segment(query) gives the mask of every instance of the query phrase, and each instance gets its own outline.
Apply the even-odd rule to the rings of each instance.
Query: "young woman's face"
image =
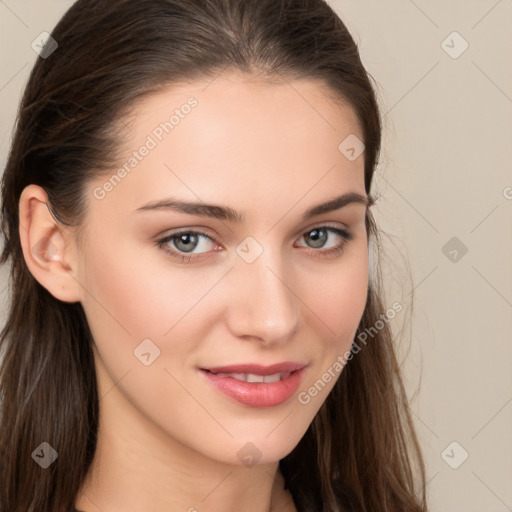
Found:
[[[351,346],[366,303],[368,278],[368,253],[365,220],[364,154],[359,142],[364,138],[352,109],[332,102],[320,82],[303,80],[270,84],[242,74],[223,74],[214,80],[177,85],[143,100],[126,124],[126,156],[109,176],[88,184],[89,203],[85,247],[80,256],[77,277],[83,288],[82,302],[93,334],[101,403],[121,436],[170,445],[229,464],[265,463],[282,459],[298,444],[340,374],[340,360]],[[234,365],[269,366],[289,362],[296,366],[271,369],[268,381],[284,378],[291,369],[303,368],[281,382],[240,382],[244,375],[216,376],[205,370]],[[359,194],[363,199],[332,209],[310,211],[345,194]],[[259,368],[233,368],[219,373],[265,373]],[[173,201],[182,205],[181,209],[162,204]]]

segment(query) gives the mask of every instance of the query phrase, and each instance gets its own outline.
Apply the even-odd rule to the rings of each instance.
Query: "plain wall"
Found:
[[[414,289],[414,308],[393,322],[414,418],[427,463],[429,500],[432,512],[504,512],[512,509],[512,184],[512,68],[510,54],[512,43],[512,2],[506,1],[335,0],[330,2],[344,20],[359,46],[363,63],[378,85],[378,94],[384,116],[384,140],[374,191],[379,197],[374,213],[385,234],[388,305],[398,301],[406,305]],[[36,57],[30,43],[43,31],[50,31],[72,2],[63,0],[0,0],[0,169],[4,168],[20,95]],[[0,269],[0,319],[3,325],[7,303],[6,268]]]

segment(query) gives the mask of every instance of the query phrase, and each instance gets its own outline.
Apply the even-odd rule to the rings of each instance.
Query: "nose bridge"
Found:
[[[289,286],[289,272],[278,245],[259,247],[250,239],[248,245],[240,244],[234,270],[231,274],[234,281],[231,288],[234,294],[230,296],[230,328],[236,335],[258,337],[269,343],[277,343],[286,341],[297,328],[298,318],[298,300]]]

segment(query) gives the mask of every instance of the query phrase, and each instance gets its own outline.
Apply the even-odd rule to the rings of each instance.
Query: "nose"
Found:
[[[250,264],[240,258],[235,263],[235,267],[229,274],[230,283],[226,283],[230,290],[227,321],[230,331],[237,337],[249,339],[256,339],[260,342],[270,346],[283,344],[287,342],[297,330],[299,321],[299,308],[300,302],[288,280],[286,269],[281,258],[276,251],[264,250],[262,254]]]

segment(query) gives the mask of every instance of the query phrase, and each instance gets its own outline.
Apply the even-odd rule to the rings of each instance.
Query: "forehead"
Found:
[[[124,151],[118,166],[124,169],[122,180],[118,180],[106,197],[113,208],[118,208],[121,203],[133,209],[143,202],[158,199],[166,194],[237,206],[238,202],[259,198],[261,207],[276,207],[276,200],[295,203],[308,193],[312,195],[310,203],[316,199],[349,191],[364,193],[364,154],[352,162],[339,149],[340,143],[349,136],[363,137],[357,117],[350,106],[334,99],[333,93],[323,82],[316,80],[266,80],[242,73],[225,73],[212,79],[174,84],[146,97],[134,105],[129,115],[122,120],[122,144]]]
[[[248,129],[265,126],[273,135],[286,123],[288,128],[282,135],[290,141],[290,136],[297,135],[307,126],[311,135],[314,129],[320,135],[330,132],[334,133],[348,129],[362,140],[363,136],[359,121],[352,107],[322,81],[314,79],[260,78],[254,75],[238,72],[228,72],[215,77],[191,82],[182,82],[169,85],[158,92],[149,95],[134,104],[131,109],[131,114],[122,119],[122,124],[135,128],[134,135],[141,135],[149,132],[155,121],[162,122],[168,121],[174,111],[183,120],[183,112],[187,118],[190,109],[184,109],[184,104],[194,98],[199,108],[194,107],[189,125],[194,125],[194,132],[198,138],[202,134],[215,135],[215,131],[237,128],[242,124]]]

